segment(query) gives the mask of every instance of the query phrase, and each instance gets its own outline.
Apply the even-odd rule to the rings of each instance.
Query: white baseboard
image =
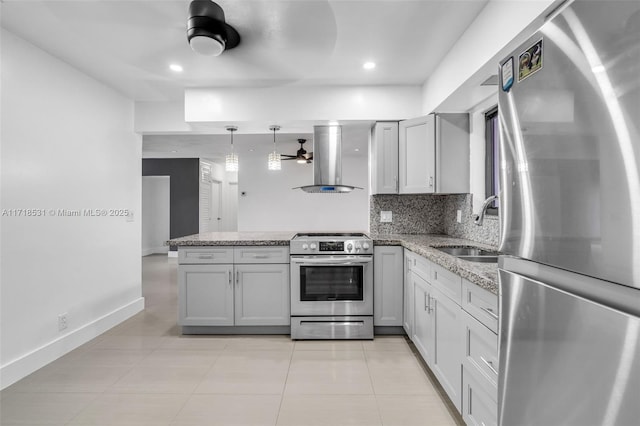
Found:
[[[89,341],[122,322],[144,309],[144,298],[141,297],[69,333],[54,340],[0,367],[0,390],[7,387],[76,348]]]
[[[143,249],[142,252],[142,257],[154,254],[161,254],[166,253],[170,250],[168,246],[162,246],[160,247],[151,248]]]
[[[168,251],[168,257],[176,257],[177,259],[178,255],[178,252],[176,251]]]

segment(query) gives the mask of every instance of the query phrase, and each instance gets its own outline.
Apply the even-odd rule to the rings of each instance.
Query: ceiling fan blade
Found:
[[[281,157],[289,157],[286,159],[296,159],[297,157],[296,155],[280,154]]]

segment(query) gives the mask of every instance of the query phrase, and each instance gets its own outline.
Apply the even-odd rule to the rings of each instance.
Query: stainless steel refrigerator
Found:
[[[640,425],[640,1],[607,1],[577,0],[557,11],[536,34],[500,63],[499,106],[500,136],[500,200],[501,232],[499,269],[500,291],[499,425],[526,425]]]

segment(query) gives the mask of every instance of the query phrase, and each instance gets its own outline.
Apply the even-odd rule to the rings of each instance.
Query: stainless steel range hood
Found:
[[[341,126],[314,126],[314,146],[313,150],[314,176],[314,184],[295,188],[311,193],[348,193],[355,189],[363,189],[363,188],[352,186],[342,184],[341,141]]]

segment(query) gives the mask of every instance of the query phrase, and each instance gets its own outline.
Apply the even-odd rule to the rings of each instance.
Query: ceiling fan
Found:
[[[297,139],[301,146],[299,150],[297,150],[296,155],[281,154],[282,160],[295,160],[301,164],[308,164],[312,163],[313,156],[313,152],[307,152],[304,148],[304,144],[306,141],[306,139]]]

